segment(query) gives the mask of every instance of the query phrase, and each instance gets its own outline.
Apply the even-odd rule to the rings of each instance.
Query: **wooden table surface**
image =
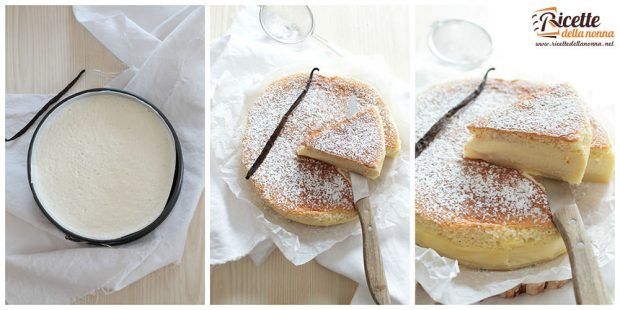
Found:
[[[355,282],[323,267],[314,261],[298,266],[291,264],[277,249],[261,266],[257,266],[247,257],[237,261],[211,267],[210,284],[210,304],[349,304],[357,286]],[[407,7],[371,6],[359,6],[355,7],[335,6],[331,7],[311,6],[316,22],[316,33],[333,43],[353,53],[366,55],[379,54],[384,56],[394,74],[405,82],[409,82],[409,23]],[[210,40],[218,38],[226,31],[232,22],[239,7],[210,6]]]
[[[105,48],[84,28],[75,19],[69,6],[30,6],[26,7],[6,6],[6,93],[56,94],[83,68],[100,70],[110,74],[104,74],[90,71],[73,87],[72,92],[90,88],[103,86],[116,74],[125,69],[124,65]],[[204,194],[203,194],[189,228],[188,236],[181,265],[169,265],[150,274],[122,290],[110,294],[98,293],[79,299],[76,303],[85,304],[204,304],[204,263],[204,226]]]

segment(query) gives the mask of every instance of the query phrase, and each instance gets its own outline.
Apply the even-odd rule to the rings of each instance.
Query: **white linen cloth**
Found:
[[[575,87],[596,118],[602,122],[610,135],[614,137],[614,110],[617,84],[607,77],[616,75],[618,64],[612,49],[560,49],[535,47],[534,42],[535,34],[526,27],[515,27],[536,8],[522,5],[514,5],[510,7],[486,6],[425,6],[416,10],[416,93],[422,92],[428,86],[446,81],[467,78],[481,78],[488,67],[497,68],[489,74],[489,78],[518,79],[543,82],[549,84],[567,82]],[[482,304],[575,304],[571,283],[557,290],[549,290],[537,296],[521,296],[511,300],[498,297],[488,298],[508,290],[521,283],[535,283],[553,280],[562,280],[571,278],[569,261],[566,255],[552,261],[526,268],[506,272],[473,270],[466,267],[459,267],[454,260],[442,257],[433,250],[416,246],[416,281],[420,284],[416,289],[416,303],[430,303],[437,302],[445,304],[471,304],[483,300]],[[431,23],[445,19],[465,19],[483,26],[493,38],[493,55],[476,70],[467,71],[439,64],[429,51],[426,40]],[[607,184],[584,183],[573,188],[589,236],[593,243],[595,255],[612,299],[614,290],[614,277],[608,274],[613,274],[615,250],[614,237],[614,182]],[[602,13],[604,8],[589,8]],[[588,61],[573,62],[576,57]],[[609,14],[605,20],[613,20]]]
[[[371,201],[375,204],[377,226],[388,284],[394,303],[409,303],[409,201],[409,130],[408,119],[410,103],[409,87],[391,76],[384,61],[379,57],[348,55],[342,58],[335,56],[327,49],[311,40],[295,45],[283,45],[267,37],[259,26],[257,6],[242,9],[226,34],[211,44],[211,159],[210,258],[211,264],[220,264],[249,255],[259,264],[276,246],[293,263],[299,265],[315,258],[319,264],[348,277],[360,284],[352,303],[371,304],[364,273],[359,222],[320,228],[290,222],[269,210],[256,207],[260,204],[242,173],[240,154],[240,144],[245,122],[245,110],[264,86],[278,77],[295,72],[309,72],[314,65],[321,69],[320,74],[334,74],[361,79],[376,87],[389,104],[397,123],[403,144],[400,158],[386,160],[380,180],[371,184]]]
[[[180,262],[189,224],[204,188],[204,29],[205,7],[95,7],[74,7],[74,15],[97,39],[129,67],[106,86],[124,89],[142,96],[158,107],[171,122],[180,140],[185,165],[181,193],[173,210],[166,220],[154,231],[137,241],[112,248],[88,246],[65,240],[62,232],[54,227],[43,215],[35,203],[28,185],[26,165],[28,147],[34,128],[15,141],[6,143],[6,284],[6,299],[8,304],[27,304],[67,303],[97,290],[115,291],[168,264]],[[9,94],[6,98],[6,131],[9,135],[18,131],[54,95]]]

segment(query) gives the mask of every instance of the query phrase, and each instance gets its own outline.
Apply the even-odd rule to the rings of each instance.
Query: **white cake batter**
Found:
[[[42,205],[54,220],[70,231],[84,237],[100,240],[115,239],[138,231],[153,222],[162,212],[171,190],[176,160],[174,141],[171,132],[163,120],[153,110],[132,97],[112,92],[100,92],[79,96],[64,104],[54,111],[40,128],[33,146],[31,180]]]

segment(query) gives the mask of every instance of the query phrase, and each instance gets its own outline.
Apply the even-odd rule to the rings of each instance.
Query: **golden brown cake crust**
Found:
[[[560,84],[537,89],[523,93],[519,100],[491,112],[478,118],[467,126],[471,129],[485,129],[535,137],[548,137],[559,138],[568,142],[583,140],[585,136],[590,137],[590,122],[585,105],[573,88],[567,84]]]
[[[592,139],[591,148],[600,149],[602,150],[610,148],[610,144],[609,139],[607,133],[600,123],[595,119],[591,117],[592,135]]]
[[[385,135],[383,129],[383,122],[377,107],[370,107],[360,111],[351,117],[338,120],[327,126],[313,132],[302,140],[301,145],[328,154],[371,168],[377,167],[383,160],[385,156]]]
[[[491,111],[516,102],[522,98],[546,88],[546,85],[517,81],[508,81],[497,79],[491,79],[477,99],[461,111],[446,127],[423,153],[416,160],[415,188],[416,196],[415,210],[416,216],[433,222],[439,225],[480,227],[497,225],[526,228],[535,227],[549,227],[553,225],[546,195],[537,182],[516,170],[502,167],[477,160],[464,159],[462,155],[463,146],[470,137],[466,126],[479,117]],[[416,139],[420,138],[441,115],[464,98],[475,89],[479,81],[475,80],[451,82],[434,86],[417,96],[416,107]]]
[[[289,118],[268,156],[250,179],[260,197],[272,208],[280,214],[290,219],[307,224],[326,226],[347,222],[357,217],[353,202],[352,191],[349,181],[333,166],[314,159],[298,156],[297,150],[302,139],[311,132],[347,115],[348,99],[352,94],[356,96],[361,109],[368,106],[374,106],[379,109],[383,120],[387,147],[397,151],[400,145],[397,129],[392,119],[388,108],[376,90],[360,81],[338,77],[328,77],[316,74],[304,99]],[[284,114],[303,90],[308,78],[308,74],[294,74],[275,81],[268,85],[261,96],[249,107],[245,133],[242,144],[242,163],[247,171],[261,151],[264,145]]]
[[[552,216],[544,190],[534,179],[516,170],[495,165],[482,161],[463,158],[463,147],[470,137],[466,126],[479,117],[504,106],[514,103],[531,94],[546,89],[545,85],[526,82],[491,79],[477,99],[457,113],[424,152],[416,159],[415,188],[416,244],[435,249],[439,254],[458,260],[460,264],[476,268],[496,270],[506,270],[518,268],[549,260],[565,253],[564,244],[552,221]],[[416,97],[416,141],[445,113],[478,87],[479,79],[449,82],[431,87]]]

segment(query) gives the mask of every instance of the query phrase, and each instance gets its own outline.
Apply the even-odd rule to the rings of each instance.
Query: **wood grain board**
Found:
[[[559,281],[550,281],[538,283],[519,284],[512,288],[502,293],[488,299],[493,299],[494,297],[498,297],[512,299],[524,294],[531,295],[538,295],[550,289],[559,289],[569,282],[571,280],[563,280]],[[424,290],[419,283],[416,283],[415,289],[416,291],[416,305],[438,305],[442,304],[433,300]],[[480,302],[486,301],[486,299]]]
[[[556,289],[561,287],[565,285],[570,280],[562,280],[560,281],[548,281],[539,283],[521,284],[518,285],[513,288],[506,291],[498,296],[506,298],[513,298],[518,296],[522,294],[535,295],[542,293],[548,289]]]
[[[75,19],[70,6],[6,6],[6,73],[6,93],[14,93],[55,94],[67,84],[83,68],[100,70],[101,72],[89,70],[73,89],[71,93],[90,88],[103,86],[117,74],[125,69],[125,65],[117,59],[84,28]],[[205,300],[204,247],[204,207],[205,201],[203,193],[189,228],[188,237],[181,265],[170,265],[152,273],[122,290],[109,294],[101,292],[79,299],[76,303],[87,304],[203,304]]]

